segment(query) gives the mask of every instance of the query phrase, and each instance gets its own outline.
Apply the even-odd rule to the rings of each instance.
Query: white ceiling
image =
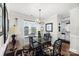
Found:
[[[35,17],[39,17],[39,9],[41,9],[41,18],[46,19],[50,17],[55,14],[59,13],[59,14],[64,12],[65,13],[70,12],[68,11],[76,7],[79,7],[79,4],[77,3],[7,3],[8,10],[10,10],[22,13],[28,15],[30,15]]]

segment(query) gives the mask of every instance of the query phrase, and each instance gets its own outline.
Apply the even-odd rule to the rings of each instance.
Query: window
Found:
[[[2,8],[0,6],[0,37],[2,34]]]
[[[25,26],[24,29],[24,36],[27,36],[29,33],[29,27]]]
[[[35,35],[36,33],[36,27],[31,27],[31,34]]]
[[[4,43],[5,43],[8,37],[9,26],[8,13],[7,8],[6,10],[6,5],[7,4],[3,3],[4,4],[0,3],[0,44],[4,44],[1,42],[4,41]],[[4,8],[4,6],[5,6],[5,7]]]
[[[2,33],[2,17],[0,15],[0,37]]]

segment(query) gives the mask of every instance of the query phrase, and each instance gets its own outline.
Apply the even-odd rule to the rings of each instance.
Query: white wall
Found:
[[[17,28],[18,26],[17,31],[18,29],[18,40],[20,41],[21,45],[24,45],[24,42],[27,43],[29,42],[25,42],[24,39],[24,32],[23,34],[24,30],[25,23],[24,25],[24,19],[28,20],[31,21],[29,20],[35,21],[35,18],[22,14],[19,13],[14,11],[9,11],[9,15],[8,13],[9,17],[9,29],[10,31],[15,22],[15,18],[18,18]],[[7,43],[3,44],[3,40],[1,40],[0,41],[0,56],[3,56],[8,43],[11,41],[11,34],[9,32],[9,37],[6,42]],[[37,25],[33,24],[29,25],[28,23],[29,26],[35,26],[40,27]],[[0,37],[0,39],[2,39],[2,37]],[[26,24],[27,26],[27,22]],[[27,39],[27,41],[28,41],[28,40]],[[1,46],[1,44],[2,44],[2,45]]]
[[[52,44],[54,43],[54,41],[58,39],[58,20],[57,20],[57,15],[54,15],[48,19],[49,19],[45,20],[45,25],[46,23],[53,23],[53,32],[51,32],[51,36],[52,36]],[[45,30],[45,29],[44,30]],[[46,32],[46,31],[45,31]]]
[[[79,8],[75,8],[71,10],[70,13],[70,50],[75,53],[78,53],[79,55]]]
[[[69,41],[70,41],[70,31],[69,27],[70,29],[70,24],[66,24],[69,20],[70,22],[70,17],[69,12],[65,12],[62,14],[58,14],[58,23],[60,23],[59,27],[60,25],[60,31],[58,35],[59,38],[62,39]],[[64,36],[62,33],[62,32],[66,34]]]
[[[30,28],[29,30],[30,31],[29,33],[30,35],[31,31],[31,27],[36,27],[36,28],[38,32],[39,26],[40,25],[36,22],[28,22],[31,21],[35,21],[36,19],[30,16],[25,15],[14,11],[9,11],[9,20],[10,30],[11,28],[14,24],[15,22],[15,18],[18,18],[17,22],[18,32],[18,39],[23,46],[26,42],[27,45],[29,41],[27,40],[29,39],[25,40],[24,33],[24,27],[27,26]],[[26,22],[23,21],[26,20]]]

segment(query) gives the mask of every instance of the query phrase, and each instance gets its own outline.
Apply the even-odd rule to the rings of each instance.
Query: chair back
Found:
[[[58,56],[59,55],[60,57],[61,53],[61,49],[62,41],[63,40],[59,39],[55,41],[53,47],[53,56]]]

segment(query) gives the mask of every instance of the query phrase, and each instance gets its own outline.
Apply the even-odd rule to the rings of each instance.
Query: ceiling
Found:
[[[41,10],[40,14],[42,19],[46,19],[50,17],[55,14],[67,13],[72,9],[76,7],[79,7],[79,4],[77,3],[7,3],[8,10],[10,10],[18,12],[24,14],[33,16],[37,18],[39,17],[39,9],[41,9]]]

